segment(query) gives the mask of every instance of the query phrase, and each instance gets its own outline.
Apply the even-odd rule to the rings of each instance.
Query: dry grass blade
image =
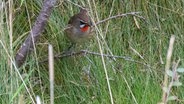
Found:
[[[167,88],[168,84],[168,76],[166,72],[169,70],[171,61],[171,57],[172,55],[173,49],[175,38],[175,37],[173,34],[170,39],[169,46],[167,53],[166,63],[165,68],[165,73],[164,78],[163,87]],[[162,100],[163,103],[166,104],[167,98],[167,92],[163,91]]]
[[[53,49],[52,45],[49,44],[48,48],[49,54],[48,59],[49,57],[49,71],[50,85],[50,104],[54,104],[54,60]]]

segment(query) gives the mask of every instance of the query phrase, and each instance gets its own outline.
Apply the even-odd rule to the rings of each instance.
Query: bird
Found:
[[[87,40],[92,37],[92,33],[91,35],[92,29],[92,23],[91,19],[88,14],[88,12],[86,8],[80,8],[80,12],[72,16],[69,21],[66,29],[65,30],[66,37],[70,40],[72,44],[81,43],[85,42]]]

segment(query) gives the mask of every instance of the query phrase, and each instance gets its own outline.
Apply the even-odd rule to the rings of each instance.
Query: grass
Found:
[[[94,1],[95,0],[87,1],[79,0],[78,2],[70,1],[58,1],[57,5],[54,9],[51,15],[47,25],[40,38],[35,51],[28,57],[24,66],[19,69],[15,68],[13,62],[14,56],[22,43],[28,34],[40,10],[42,4],[41,1],[35,0],[31,0],[30,2],[22,1],[15,1],[10,3],[11,9],[9,6],[9,2],[7,1],[5,6],[0,6],[0,68],[0,103],[4,104],[13,103],[18,103],[22,102],[27,103],[31,103],[35,102],[31,98],[35,99],[38,94],[42,101],[46,104],[50,102],[49,84],[48,63],[38,63],[48,56],[47,47],[48,47],[48,43],[53,45],[54,54],[60,53],[66,49],[70,44],[64,35],[63,29],[65,28],[70,17],[79,11],[79,8],[74,4],[84,5],[89,7],[91,16],[94,21],[98,21],[109,17],[113,15],[136,11],[142,12],[139,14],[147,19],[145,20],[136,17],[136,19],[141,29],[138,29],[132,16],[123,17],[111,20],[98,26],[94,35],[94,39],[87,42],[81,46],[78,46],[76,50],[87,49],[94,52],[130,57],[135,60],[150,65],[150,67],[134,62],[121,59],[117,59],[114,61],[110,58],[104,57],[104,62],[102,61],[102,57],[89,54],[85,55],[74,56],[56,60],[54,64],[55,76],[54,92],[55,98],[55,104],[107,104],[111,103],[104,67],[106,67],[112,93],[113,100],[115,104],[154,104],[160,102],[162,98],[162,87],[167,51],[171,35],[175,35],[176,37],[171,63],[177,61],[179,57],[181,60],[179,67],[184,67],[184,47],[183,49],[184,42],[183,31],[184,21],[183,16],[184,4],[182,0],[172,1],[155,0],[150,2],[145,0],[137,1],[130,1],[126,0],[122,1],[118,0]],[[177,96],[179,100],[167,102],[170,104],[176,103],[180,104],[184,103],[183,86],[172,89],[171,94]],[[181,83],[184,79],[183,74],[181,76]],[[5,1],[1,0],[0,4],[5,3]],[[141,55],[138,55],[135,51],[136,50]]]

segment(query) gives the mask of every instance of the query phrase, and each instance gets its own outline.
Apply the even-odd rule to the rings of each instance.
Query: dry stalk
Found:
[[[164,80],[163,84],[163,88],[167,88],[168,86],[168,76],[166,72],[169,71],[171,61],[171,57],[172,55],[173,49],[175,38],[175,37],[173,34],[170,39],[169,46],[167,53],[166,63],[165,68]],[[162,103],[166,104],[167,100],[167,95],[168,97],[167,91],[166,93],[163,89],[162,99]]]

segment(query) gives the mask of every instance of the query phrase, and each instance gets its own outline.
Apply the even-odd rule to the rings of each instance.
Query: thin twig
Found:
[[[135,60],[130,57],[123,56],[113,55],[105,54],[101,54],[96,52],[92,52],[87,50],[81,50],[77,52],[65,53],[66,52],[58,54],[53,57],[56,59],[65,58],[66,57],[75,56],[83,54],[85,55],[88,54],[99,56],[104,56],[105,57],[112,58],[123,59],[127,61],[133,62],[144,65],[145,66],[150,67],[150,65],[145,64],[147,63],[143,63],[139,61],[137,61]],[[40,61],[40,63],[43,63],[48,61],[48,59],[43,59],[45,60]]]
[[[128,13],[125,13],[113,16],[110,17],[103,20],[97,22],[96,25],[98,25],[102,23],[110,20],[113,19],[126,16],[130,15],[135,16],[137,17],[145,20],[145,18],[141,16],[140,16],[136,14],[140,14],[140,12],[132,12]],[[93,24],[93,26],[94,26],[94,25]]]
[[[130,15],[137,17],[141,19],[146,20],[144,17],[137,15],[141,13],[140,12],[128,12],[130,13],[125,13],[117,15],[112,16],[108,18],[101,20],[92,25],[93,28],[95,25],[99,25],[100,24],[108,21],[112,19],[115,19],[120,17],[124,17]],[[68,26],[63,29],[61,30],[63,31],[69,28],[71,28],[71,26]],[[93,30],[92,32],[94,32]]]

